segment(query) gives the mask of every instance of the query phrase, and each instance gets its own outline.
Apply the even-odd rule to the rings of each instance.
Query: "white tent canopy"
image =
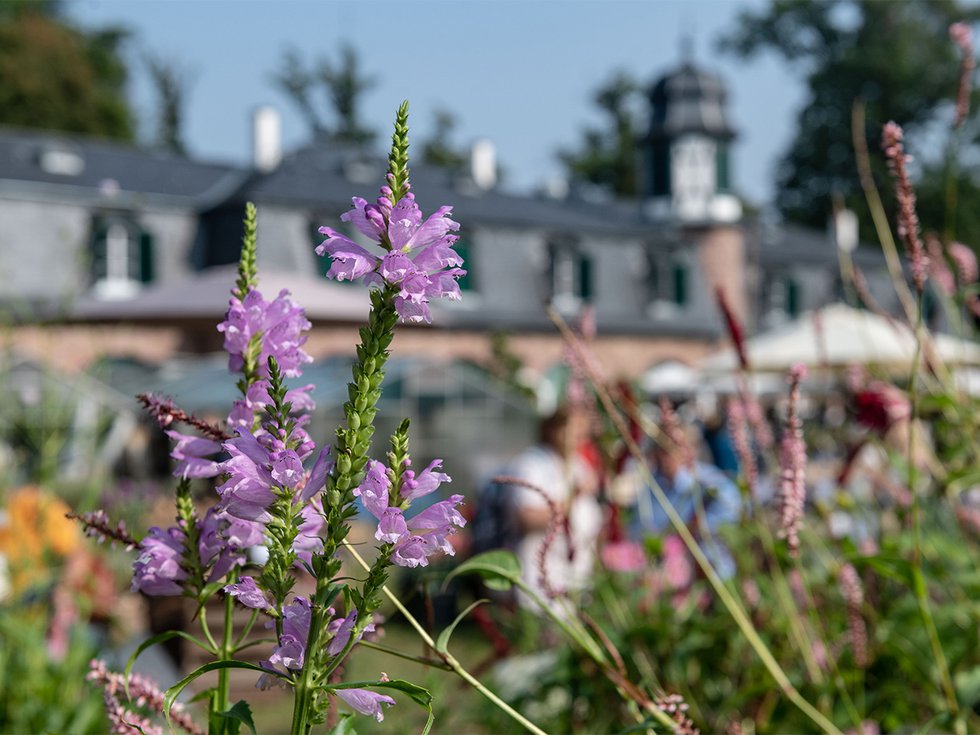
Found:
[[[841,368],[856,364],[873,364],[885,367],[908,369],[915,356],[915,340],[911,329],[902,323],[838,303],[804,314],[797,319],[747,340],[746,349],[751,367],[759,371],[784,371],[798,363],[813,367]],[[980,346],[975,342],[938,334],[934,339],[938,356],[948,365],[980,365]],[[705,358],[700,368],[709,373],[729,372],[737,368],[737,355],[732,347]]]

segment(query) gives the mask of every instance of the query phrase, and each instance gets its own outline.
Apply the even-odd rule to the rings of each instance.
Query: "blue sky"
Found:
[[[364,118],[386,135],[401,99],[411,100],[416,141],[429,131],[434,108],[450,108],[458,118],[456,142],[463,144],[482,136],[494,140],[511,188],[525,191],[562,172],[554,151],[576,144],[582,127],[599,119],[590,101],[592,91],[621,68],[647,83],[679,63],[682,35],[693,37],[697,63],[722,75],[730,90],[730,117],[741,134],[734,155],[735,183],[749,199],[760,204],[771,199],[774,164],[792,136],[795,111],[802,101],[802,86],[778,60],[767,56],[748,64],[716,53],[715,41],[732,24],[740,9],[765,5],[765,0],[493,0],[316,2],[295,0],[73,0],[68,13],[84,26],[123,24],[136,33],[128,51],[136,69],[130,90],[147,134],[152,132],[154,96],[136,62],[143,53],[175,58],[191,80],[185,132],[192,153],[200,158],[244,162],[250,153],[250,111],[259,104],[272,104],[281,110],[286,149],[302,144],[308,134],[302,121],[270,80],[286,49],[296,47],[307,61],[323,55],[335,60],[344,41],[358,52],[364,70],[379,82],[364,97]]]

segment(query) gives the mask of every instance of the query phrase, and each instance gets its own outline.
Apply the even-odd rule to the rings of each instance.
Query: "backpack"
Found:
[[[512,486],[497,482],[491,479],[482,486],[476,498],[474,515],[470,523],[470,532],[472,540],[472,556],[495,549],[515,549],[520,536],[511,506],[511,498],[514,490]]]

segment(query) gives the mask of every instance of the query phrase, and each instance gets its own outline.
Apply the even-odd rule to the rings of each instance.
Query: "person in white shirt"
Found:
[[[515,551],[521,566],[523,578],[543,599],[550,600],[587,587],[592,576],[598,538],[602,527],[602,514],[597,498],[599,483],[598,475],[576,452],[586,437],[585,417],[565,408],[561,408],[541,423],[539,442],[512,460],[507,473],[536,488],[514,484],[509,491],[510,510],[519,535]],[[541,553],[555,518],[549,499],[568,520],[567,534],[561,524],[552,535],[553,539],[542,564]],[[526,595],[519,593],[516,598],[522,607],[536,607]]]

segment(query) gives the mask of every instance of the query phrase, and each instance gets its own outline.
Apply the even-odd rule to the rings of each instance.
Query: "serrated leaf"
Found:
[[[482,604],[490,601],[486,599],[478,599],[461,612],[450,625],[441,632],[437,639],[435,649],[438,653],[446,653],[448,649],[449,639],[457,626],[473,609]]]
[[[252,733],[252,735],[256,735],[256,732],[251,710],[248,704],[245,700],[239,700],[228,711],[216,713],[220,717],[229,719],[239,723],[239,727],[234,728],[236,734],[241,724],[244,724]]]
[[[502,591],[508,589],[521,578],[520,564],[515,554],[507,550],[491,550],[478,555],[467,560],[453,570],[446,578],[446,584],[457,575],[474,573],[479,574],[490,589]]]
[[[186,686],[204,674],[213,671],[233,668],[250,670],[288,680],[290,678],[284,674],[249,663],[235,660],[213,661],[201,666],[172,686],[165,692],[164,703],[164,712],[168,725],[170,724],[170,712],[176,699]]]

